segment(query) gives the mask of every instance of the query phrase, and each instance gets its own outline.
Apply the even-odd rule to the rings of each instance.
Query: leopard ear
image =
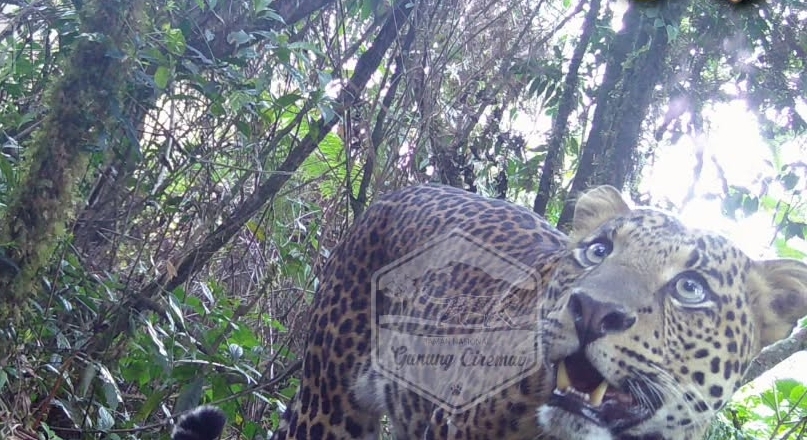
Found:
[[[807,265],[797,260],[784,259],[772,260],[755,262],[752,280],[756,286],[751,290],[750,305],[759,326],[760,341],[763,347],[786,337],[791,333],[798,320],[807,314]]]
[[[604,223],[614,218],[628,213],[631,209],[627,204],[618,190],[611,186],[604,185],[596,187],[584,193],[576,202],[572,226],[571,236],[575,240],[585,236]]]

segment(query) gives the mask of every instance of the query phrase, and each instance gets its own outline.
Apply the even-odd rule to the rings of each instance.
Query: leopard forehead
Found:
[[[605,238],[614,242],[637,257],[641,256],[661,266],[667,265],[672,270],[676,264],[685,268],[701,267],[704,271],[711,271],[718,275],[721,271],[737,273],[738,268],[745,268],[753,262],[741,249],[721,234],[706,230],[687,227],[676,217],[666,212],[649,209],[635,209],[628,215],[607,222],[591,233],[571,245],[579,246],[600,238]]]

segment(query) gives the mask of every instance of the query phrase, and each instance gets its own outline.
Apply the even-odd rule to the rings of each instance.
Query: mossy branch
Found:
[[[131,18],[140,5],[139,1],[94,0],[86,2],[79,12],[82,33],[72,48],[62,50],[70,51],[61,70],[62,75],[50,85],[45,102],[48,113],[27,148],[24,176],[16,188],[0,225],[0,243],[4,248],[9,270],[0,271],[0,299],[3,303],[0,313],[0,353],[12,353],[10,342],[27,314],[26,302],[38,290],[37,275],[48,262],[57,243],[63,236],[74,208],[73,196],[79,179],[86,171],[90,152],[99,147],[105,133],[109,133],[110,115],[127,81],[124,53],[134,31]],[[5,358],[0,357],[0,366]]]

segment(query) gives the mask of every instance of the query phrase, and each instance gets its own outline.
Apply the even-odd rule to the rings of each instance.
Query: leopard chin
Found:
[[[558,440],[566,440],[570,439],[581,440],[664,440],[663,435],[656,433],[636,436],[624,433],[620,434],[615,434],[608,428],[600,425],[582,416],[551,405],[543,405],[537,409],[538,424],[542,431],[541,439]]]
[[[543,405],[537,409],[538,424],[542,429],[542,433],[552,440],[576,439],[583,440],[617,440],[608,429],[593,423],[580,416],[571,413],[560,408],[548,405]]]

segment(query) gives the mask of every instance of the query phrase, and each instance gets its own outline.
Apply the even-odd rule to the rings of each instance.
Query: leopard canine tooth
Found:
[[[603,399],[608,387],[607,381],[602,381],[597,387],[596,389],[591,392],[590,397],[590,404],[595,407],[600,406],[602,403]]]
[[[571,387],[571,382],[565,364],[565,360],[561,360],[558,366],[557,376],[556,381],[556,388],[561,391],[565,391]]]

